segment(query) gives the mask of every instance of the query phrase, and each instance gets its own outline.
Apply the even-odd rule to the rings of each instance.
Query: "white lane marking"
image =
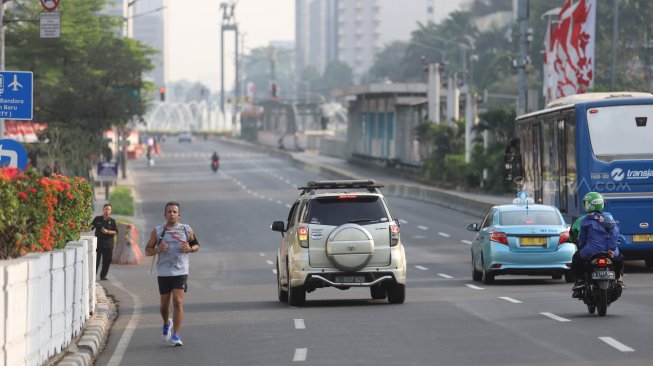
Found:
[[[295,351],[293,359],[293,362],[297,362],[306,361],[307,355],[307,348],[296,348]]]
[[[568,322],[572,320],[564,318],[549,312],[543,312],[539,314],[541,314],[555,320],[562,322]]]
[[[466,284],[466,286],[472,289],[481,290],[485,289],[484,288],[471,284]]]
[[[472,243],[471,241],[467,240],[461,240],[461,242],[466,244],[471,245]]]
[[[415,268],[422,270],[427,270],[429,269],[420,265],[416,265]]]
[[[272,269],[272,272],[276,275],[277,274],[277,270],[276,269]]]
[[[438,235],[448,238],[450,237],[450,235],[446,233],[442,232],[438,232]]]
[[[142,311],[142,303],[139,297],[129,291],[118,281],[113,276],[110,280],[113,285],[131,296],[134,302],[132,315],[130,317],[124,332],[120,338],[116,347],[107,365],[112,366],[118,366],[120,365],[134,332],[137,327]]]
[[[407,224],[408,222],[408,221],[401,219],[399,219],[399,222],[402,224]]]
[[[276,203],[282,205],[280,204],[284,204],[279,200],[277,200]]]
[[[274,263],[270,260],[266,260],[266,263],[269,265],[273,265]]]
[[[444,278],[450,279],[454,277],[451,276],[446,274],[441,273],[438,273],[438,276],[440,276]]]
[[[514,303],[522,303],[522,301],[514,299],[515,298],[505,297],[498,297],[501,299]]]
[[[261,257],[265,257],[267,255],[264,253],[260,252],[259,254]]]
[[[426,236],[416,235],[412,236],[413,239],[426,239]]]
[[[293,207],[289,204],[284,205],[288,208],[289,208]]]
[[[270,197],[269,199],[268,197],[268,201],[273,202],[274,202],[274,199]]]
[[[420,225],[417,227],[422,230],[428,230],[428,227]]]
[[[636,351],[632,348],[627,346],[622,343],[611,337],[599,337],[600,340],[606,343],[616,349],[622,352],[633,352]]]
[[[303,319],[294,319],[295,330],[296,329],[306,329],[305,323]]]

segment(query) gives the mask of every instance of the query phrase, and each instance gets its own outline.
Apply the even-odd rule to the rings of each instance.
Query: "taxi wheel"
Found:
[[[567,271],[564,275],[565,282],[568,283],[572,283],[575,281],[575,277],[573,273],[571,271]]]
[[[489,272],[485,269],[485,266],[483,260],[482,261],[482,277],[481,281],[485,284],[490,284],[494,282],[495,275],[493,273]]]
[[[482,279],[482,272],[476,270],[475,261],[474,262],[474,258],[472,255],[472,261],[471,259],[472,267],[472,277],[473,281],[481,281]]]

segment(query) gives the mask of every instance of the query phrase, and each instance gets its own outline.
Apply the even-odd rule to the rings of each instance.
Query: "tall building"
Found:
[[[296,75],[298,80],[306,66],[313,65],[321,74],[330,60],[339,59],[352,67],[356,79],[363,75],[373,64],[376,56],[387,44],[397,40],[409,41],[412,30],[417,29],[419,23],[438,22],[452,11],[459,7],[463,0],[296,0],[296,28],[295,65]]]
[[[153,56],[154,69],[146,73],[144,77],[150,80],[155,84],[156,88],[165,87],[167,82],[166,61],[166,30],[165,7],[167,0],[140,0],[133,3],[132,8],[129,13],[131,14],[131,28],[130,32],[132,37],[152,47],[159,52]]]

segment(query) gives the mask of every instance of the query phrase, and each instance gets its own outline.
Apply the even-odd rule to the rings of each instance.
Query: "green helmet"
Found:
[[[604,207],[604,201],[603,197],[600,193],[594,192],[588,192],[583,198],[583,207],[585,211],[589,213],[592,212],[599,212],[603,211]]]

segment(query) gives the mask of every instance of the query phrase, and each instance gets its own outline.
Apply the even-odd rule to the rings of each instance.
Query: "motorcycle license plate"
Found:
[[[365,281],[365,277],[363,276],[335,276],[335,282],[340,283],[364,283]]]
[[[592,279],[599,280],[608,280],[615,279],[615,273],[612,271],[596,271],[592,272]]]

